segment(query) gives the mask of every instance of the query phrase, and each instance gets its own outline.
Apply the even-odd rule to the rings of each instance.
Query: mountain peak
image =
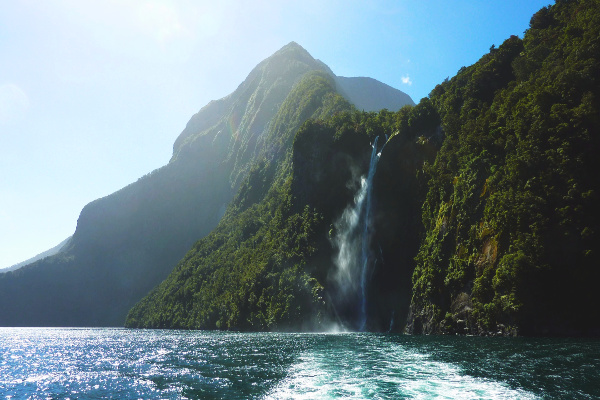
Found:
[[[275,55],[280,53],[285,54],[291,54],[295,52],[301,54],[303,54],[310,55],[306,49],[305,49],[295,41],[292,41],[282,47],[272,55]]]
[[[294,41],[292,41],[285,45],[281,48],[282,50],[288,48],[292,49],[294,48],[302,50],[306,51],[305,50],[301,45]]]
[[[299,61],[305,63],[313,68],[317,67],[315,59],[311,56],[309,52],[296,42],[292,41],[281,48],[265,60],[266,61],[277,59],[278,60],[292,60]]]

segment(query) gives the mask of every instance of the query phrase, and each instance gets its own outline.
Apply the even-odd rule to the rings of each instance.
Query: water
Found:
[[[375,137],[372,147],[371,156],[367,175],[361,177],[361,183],[354,197],[354,204],[349,205],[344,211],[340,219],[336,224],[337,234],[335,240],[338,252],[335,262],[338,270],[336,278],[342,295],[351,297],[353,293],[359,289],[360,303],[358,327],[360,331],[364,331],[367,323],[367,293],[370,265],[374,261],[371,252],[371,222],[373,180],[382,149],[378,152],[378,141],[379,137]]]
[[[366,203],[364,213],[361,254],[361,261],[362,265],[361,274],[361,326],[360,330],[364,331],[366,327],[367,317],[367,292],[369,263],[372,257],[370,248],[371,242],[371,220],[370,216],[372,207],[373,180],[381,153],[378,153],[377,148],[378,137],[375,137],[372,147],[373,147],[369,165],[369,169],[366,181]]]
[[[362,333],[321,334],[237,333],[156,330],[3,328],[0,332],[0,398],[5,399],[278,399],[535,399],[600,399],[600,340],[406,336]]]

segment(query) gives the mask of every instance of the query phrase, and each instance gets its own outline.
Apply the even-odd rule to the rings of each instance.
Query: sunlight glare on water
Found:
[[[350,333],[321,334],[204,332],[156,330],[0,328],[0,393],[3,399],[263,399],[527,399],[600,398],[600,340],[436,337]]]

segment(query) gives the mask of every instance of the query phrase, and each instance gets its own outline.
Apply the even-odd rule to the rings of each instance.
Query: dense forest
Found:
[[[524,335],[600,334],[595,287],[599,277],[599,185],[600,71],[600,1],[561,1],[534,14],[523,39],[513,36],[471,66],[461,68],[457,75],[435,87],[428,97],[397,112],[360,112],[335,93],[335,82],[325,74],[309,74],[295,87],[287,104],[283,104],[265,139],[268,144],[249,170],[221,222],[211,234],[196,243],[167,279],[131,310],[125,325],[132,327],[263,330],[284,329],[324,329],[332,323],[359,330],[357,315],[360,301],[366,302],[367,318],[365,329],[433,333]],[[373,183],[373,217],[369,243],[373,256],[366,291],[349,295],[339,281],[340,219],[352,204],[369,167],[372,146],[378,142],[381,155]]]
[[[599,241],[599,199],[600,81],[600,1],[559,1],[551,7],[542,9],[533,16],[523,40],[513,36],[478,61],[432,91],[430,100],[439,114],[445,139],[435,162],[424,169],[429,181],[423,212],[425,235],[416,259],[409,332],[437,332],[531,334],[566,334],[598,332],[598,301],[594,290],[600,274],[598,257]]]

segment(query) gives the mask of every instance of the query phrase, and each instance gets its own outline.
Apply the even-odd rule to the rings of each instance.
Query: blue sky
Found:
[[[351,1],[293,1],[91,0],[23,0],[3,3],[0,21],[0,269],[24,260],[56,245],[75,231],[78,214],[86,203],[113,192],[168,162],[174,141],[192,115],[211,100],[231,94],[256,64],[292,40],[297,42],[341,76],[369,76],[406,92],[417,102],[446,77],[452,77],[460,67],[474,63],[494,45],[498,46],[511,35],[523,36],[532,14],[551,2],[547,0],[469,1]]]

